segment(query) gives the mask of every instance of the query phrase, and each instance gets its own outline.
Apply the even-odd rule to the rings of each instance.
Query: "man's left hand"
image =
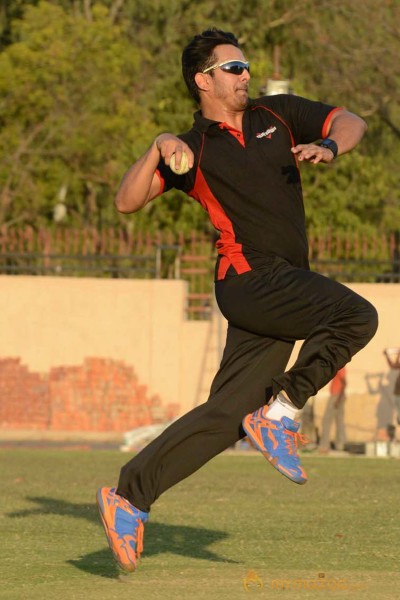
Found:
[[[291,148],[292,153],[296,155],[299,161],[307,161],[316,164],[320,162],[325,163],[329,163],[333,161],[334,157],[333,153],[330,149],[320,146],[316,144],[300,144]]]

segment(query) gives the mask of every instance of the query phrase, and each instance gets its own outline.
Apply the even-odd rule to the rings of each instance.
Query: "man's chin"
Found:
[[[240,108],[245,109],[247,106],[249,102],[248,92],[243,91],[243,93],[238,95],[238,106],[239,104]]]

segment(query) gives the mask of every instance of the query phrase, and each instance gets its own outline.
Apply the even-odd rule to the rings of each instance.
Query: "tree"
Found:
[[[144,140],[155,132],[145,108],[138,103],[143,85],[140,75],[140,64],[144,52],[130,46],[121,26],[112,24],[104,7],[93,7],[91,21],[83,15],[66,14],[61,7],[43,1],[38,7],[30,6],[15,30],[18,39],[0,54],[0,72],[1,122],[0,151],[3,158],[0,169],[0,223],[42,223],[51,222],[55,205],[64,194],[69,221],[78,224],[86,222],[98,223],[115,217],[111,201],[121,175],[132,156],[143,150]]]

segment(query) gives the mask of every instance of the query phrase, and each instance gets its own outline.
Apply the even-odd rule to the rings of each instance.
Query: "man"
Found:
[[[143,530],[151,505],[167,489],[191,474],[213,457],[246,435],[277,470],[300,485],[307,479],[296,452],[299,422],[295,420],[296,412],[373,337],[377,327],[377,312],[368,302],[342,285],[309,271],[306,232],[298,162],[329,163],[339,154],[347,153],[360,141],[366,129],[364,121],[345,110],[287,95],[249,100],[250,67],[234,35],[213,29],[194,37],[182,54],[183,75],[191,95],[200,105],[192,130],[182,135],[160,134],[149,149],[126,173],[116,197],[116,206],[123,214],[137,211],[172,186],[182,190],[202,204],[219,233],[215,291],[219,307],[228,321],[227,341],[220,368],[213,382],[208,401],[180,418],[123,467],[117,488],[101,488],[96,497],[111,550],[122,569],[134,570],[143,547]],[[189,170],[185,175],[175,175],[169,167],[172,155],[179,170],[183,152],[187,155]],[[305,340],[296,362],[290,370],[284,372],[294,344],[299,339]]]
[[[335,445],[335,449],[343,452],[346,438],[344,417],[345,415],[345,399],[346,401],[345,391],[347,383],[346,376],[346,368],[342,367],[335,375],[330,384],[329,390],[330,394],[324,413],[322,421],[322,430],[319,448],[320,453],[325,454],[329,452],[330,448],[330,433],[333,420],[336,425]]]
[[[398,373],[394,383],[393,393],[395,407],[397,415],[397,422],[400,426],[400,348],[385,348],[384,353],[385,357],[390,368],[394,370],[394,373],[397,369]]]

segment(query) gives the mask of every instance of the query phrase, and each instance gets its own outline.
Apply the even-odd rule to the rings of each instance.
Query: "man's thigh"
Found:
[[[263,269],[258,269],[224,282],[217,282],[216,293],[221,310],[230,323],[253,333],[279,339],[294,340],[307,338],[312,329],[324,322],[337,303],[346,297],[357,295],[346,287],[319,274],[292,266],[282,259],[277,258],[272,265]]]

